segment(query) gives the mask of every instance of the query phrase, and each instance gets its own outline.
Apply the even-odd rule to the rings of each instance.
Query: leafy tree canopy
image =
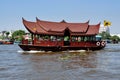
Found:
[[[6,32],[6,35],[9,35],[10,33],[11,32]]]
[[[115,40],[120,41],[120,38],[116,35],[112,36],[111,35],[111,40]]]
[[[15,40],[21,41],[22,40],[22,36],[25,35],[25,31],[23,30],[18,30],[14,32],[13,31],[12,38]]]
[[[110,34],[106,32],[101,32],[103,33],[98,34],[102,36],[102,39],[110,39],[111,35]]]

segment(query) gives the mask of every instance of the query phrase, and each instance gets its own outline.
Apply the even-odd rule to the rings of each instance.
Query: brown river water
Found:
[[[120,44],[107,44],[107,46],[102,50],[97,51],[81,52],[76,51],[54,52],[45,52],[31,53],[33,52],[27,53],[23,53],[19,52],[22,50],[17,46],[19,45],[0,45],[0,80],[120,80]]]

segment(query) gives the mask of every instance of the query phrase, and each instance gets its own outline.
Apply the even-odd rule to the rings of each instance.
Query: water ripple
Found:
[[[107,46],[102,50],[86,52],[82,53],[77,51],[56,52],[44,52],[32,53],[28,53],[22,54],[24,53],[19,53],[16,51],[21,51],[21,49],[16,45],[0,45],[0,80],[119,80],[120,78],[120,45],[118,44],[107,44]]]

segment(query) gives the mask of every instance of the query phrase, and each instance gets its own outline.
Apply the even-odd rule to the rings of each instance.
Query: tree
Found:
[[[115,35],[113,36],[111,36],[111,40],[115,40],[120,41],[120,40],[119,36]]]
[[[25,36],[25,31],[23,30],[15,30],[17,31],[13,32],[12,37],[12,39],[19,41],[21,41],[23,36],[24,34]]]
[[[102,39],[110,39],[110,37],[111,37],[109,33],[105,32],[101,32],[103,33],[98,34],[102,36]]]
[[[8,31],[2,31],[2,39],[5,39],[5,33]]]
[[[11,33],[7,32],[6,32],[6,38],[8,38],[8,35]]]

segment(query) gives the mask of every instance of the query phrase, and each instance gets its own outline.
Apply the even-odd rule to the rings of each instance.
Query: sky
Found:
[[[116,34],[120,33],[120,0],[0,0],[0,31],[7,30],[5,31],[17,30],[21,29],[27,31],[24,26],[22,22],[22,17],[27,20],[35,22],[36,21],[36,17],[40,19],[41,20],[49,21],[58,22],[62,21],[63,19],[67,22],[78,22],[83,23],[89,21],[87,20],[91,21],[89,23],[90,25],[97,24],[101,22],[102,25],[103,23],[103,21],[106,20],[110,21],[112,24],[110,27],[110,33]]]

